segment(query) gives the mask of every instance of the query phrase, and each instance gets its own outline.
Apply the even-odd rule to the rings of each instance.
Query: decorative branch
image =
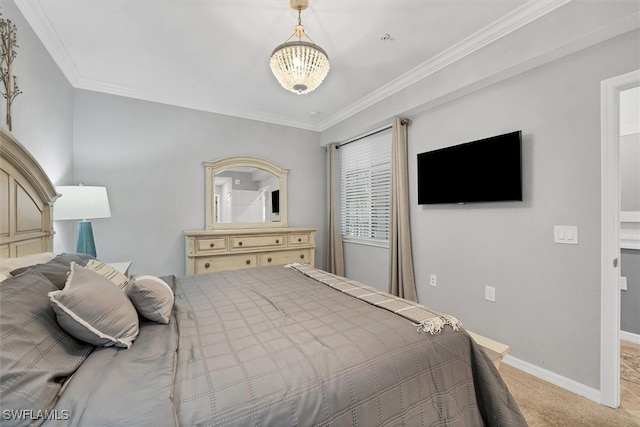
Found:
[[[11,109],[12,102],[18,95],[22,93],[19,89],[16,76],[12,74],[12,64],[17,55],[15,50],[18,46],[16,42],[17,27],[9,19],[0,18],[0,78],[4,86],[4,90],[3,95],[6,100],[6,122],[10,131],[12,130]]]

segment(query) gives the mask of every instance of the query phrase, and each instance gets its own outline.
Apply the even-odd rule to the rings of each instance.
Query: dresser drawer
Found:
[[[288,243],[290,247],[308,245],[310,241],[310,235],[307,233],[303,234],[290,234],[288,237]]]
[[[260,266],[273,265],[280,265],[293,263],[310,264],[311,260],[310,249],[300,249],[298,250],[278,251],[274,252],[262,253],[260,255]]]
[[[315,237],[316,229],[305,227],[267,227],[256,228],[201,230],[185,231],[186,257],[185,263],[187,275],[271,265],[282,265],[294,263],[300,263],[314,266],[315,260]]]
[[[240,236],[231,238],[231,250],[239,250],[268,247],[272,248],[285,247],[285,239],[284,235],[267,235],[263,236]]]
[[[242,255],[226,255],[210,257],[197,258],[195,262],[195,274],[200,274],[210,272],[245,268],[249,268],[257,266],[257,254],[246,254]]]
[[[226,251],[226,238],[200,238],[196,240],[196,253]]]

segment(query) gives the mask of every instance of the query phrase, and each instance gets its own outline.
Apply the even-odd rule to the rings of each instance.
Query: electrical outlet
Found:
[[[485,286],[485,299],[488,301],[495,302],[495,287],[489,286]]]
[[[431,274],[430,277],[430,285],[435,287],[436,285],[437,287],[437,278],[435,274]]]

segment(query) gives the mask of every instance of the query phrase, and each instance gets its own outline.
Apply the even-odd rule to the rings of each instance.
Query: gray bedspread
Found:
[[[183,277],[176,280],[174,311],[169,326],[143,322],[139,336],[129,350],[107,348],[96,350],[77,371],[57,405],[58,410],[67,410],[70,418],[59,425],[249,426],[302,426],[313,425],[352,426],[402,425],[411,426],[518,426],[526,424],[517,406],[490,360],[464,330],[454,331],[449,325],[435,335],[417,331],[412,321],[331,288],[292,269],[274,266]]]

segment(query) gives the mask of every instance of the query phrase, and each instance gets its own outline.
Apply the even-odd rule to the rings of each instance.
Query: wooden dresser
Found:
[[[204,230],[185,231],[186,247],[186,275],[270,265],[282,265],[296,262],[315,266],[315,228],[291,227],[275,227],[273,228]]]

